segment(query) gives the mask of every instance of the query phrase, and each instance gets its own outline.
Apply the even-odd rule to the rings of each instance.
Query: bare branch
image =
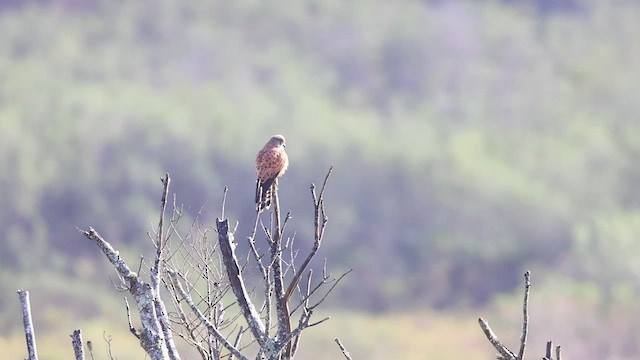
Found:
[[[528,324],[529,320],[528,309],[528,305],[530,286],[530,271],[526,271],[525,276],[524,274],[525,280],[525,289],[523,305],[523,322],[520,341],[520,347],[518,355],[518,359],[523,359],[525,351],[528,331]]]
[[[315,226],[314,237],[314,243],[312,249],[289,285],[285,294],[285,299],[288,301],[293,293],[301,277],[320,248],[324,231],[324,228],[327,222],[326,217],[323,216],[322,223],[320,217],[324,211],[321,207],[322,199],[328,180],[334,166],[331,166],[325,177],[320,193],[320,198],[316,196],[314,183],[311,186],[311,193],[314,204],[314,209],[315,217],[314,222]]]
[[[352,360],[352,359],[349,353],[346,349],[341,342],[339,338],[335,338],[334,340],[338,345],[342,353],[345,357],[348,360]]]
[[[155,243],[156,249],[156,255],[154,261],[154,265],[150,272],[150,277],[154,295],[153,304],[155,308],[156,316],[161,329],[170,360],[179,360],[180,358],[174,343],[172,333],[170,329],[167,313],[164,303],[160,298],[160,267],[163,260],[163,251],[168,242],[168,237],[165,239],[164,228],[164,220],[166,211],[169,188],[171,180],[167,172],[161,180],[163,185],[163,191],[161,199],[160,212],[160,217],[158,225],[157,236]]]
[[[28,353],[28,360],[36,360],[38,359],[36,342],[35,337],[35,333],[32,321],[30,304],[29,293],[27,290],[20,289],[16,291],[18,293],[22,309],[23,317],[23,323],[24,327]]]
[[[288,300],[285,296],[284,291],[284,282],[282,268],[281,243],[282,245],[282,230],[279,204],[278,183],[277,178],[274,182],[271,196],[274,207],[274,225],[272,242],[270,244],[270,253],[272,281],[276,300],[275,304],[276,308],[276,314],[278,318],[278,325],[277,338],[282,339],[290,330],[290,324],[288,304]]]
[[[169,274],[172,280],[174,287],[185,301],[187,301],[187,303],[193,312],[203,324],[207,327],[208,331],[212,334],[235,356],[242,360],[249,360],[239,352],[239,350],[230,343],[228,341],[219,331],[204,315],[198,308],[189,295],[185,291],[177,277],[177,273],[173,270],[168,270]]]
[[[86,345],[87,347],[92,360],[94,360],[93,351],[92,341],[88,340],[86,343]]]
[[[552,358],[553,341],[548,341],[546,344],[546,349],[545,356],[543,360],[551,360]]]
[[[108,357],[110,360],[114,360],[112,353],[112,337],[111,335],[107,336],[105,332],[103,332],[103,338],[107,345],[107,353]]]
[[[299,308],[304,307],[308,308],[313,309],[323,302],[326,298],[343,278],[354,270],[350,269],[340,276],[340,277],[327,281],[330,277],[325,274],[323,276],[322,281],[315,285],[311,290],[307,289],[307,292],[299,303],[294,308],[291,312],[291,314],[295,313]],[[317,302],[312,306],[309,306],[308,303],[309,299],[323,287],[323,285],[330,284],[328,283],[332,283],[332,287],[326,292],[322,299]],[[310,278],[307,285],[310,286]],[[309,278],[312,273],[310,269]]]
[[[265,327],[261,320],[259,315],[248,296],[235,253],[234,247],[232,243],[232,235],[229,233],[228,220],[224,220],[216,219],[216,225],[218,236],[219,244],[227,274],[232,289],[245,318],[255,338],[262,347],[265,343]]]
[[[486,321],[479,317],[479,324],[486,336],[489,341],[494,347],[501,357],[499,359],[510,360],[517,360],[516,355],[513,353],[501,343]]]
[[[140,335],[138,330],[136,330],[132,323],[130,309],[128,301],[125,295],[124,299],[126,308],[126,312],[127,316],[129,329],[132,334],[137,338],[140,339]]]
[[[556,360],[562,360],[561,351],[561,346],[556,346]]]
[[[322,303],[335,288],[342,279],[347,275],[353,271],[353,269],[350,269],[344,273],[334,281],[332,285],[329,289],[320,300],[319,300],[313,305],[308,308],[313,309],[314,309]]]
[[[500,341],[484,319],[479,318],[479,324],[487,338],[497,351],[499,360],[523,360],[526,346],[528,332],[529,316],[528,309],[530,289],[530,271],[528,271],[524,274],[525,282],[525,287],[523,303],[523,320],[520,341],[520,347],[517,355],[504,346]],[[551,340],[547,344],[544,360],[552,360],[552,350],[553,346]],[[556,350],[557,354],[556,356],[559,360],[560,351],[559,346]]]
[[[84,360],[84,352],[82,339],[81,330],[77,329],[79,330],[74,330],[71,336],[72,340],[72,345],[74,350],[75,360]]]
[[[164,227],[164,220],[167,203],[167,201],[169,186],[171,180],[167,172],[161,179],[163,186],[163,192],[161,200],[160,213],[160,217],[158,227],[157,236],[157,241],[156,245],[158,249],[162,249],[164,239],[163,235]]]
[[[166,309],[163,301],[160,300],[159,289],[156,293],[156,298],[154,304],[156,311],[156,315],[162,331],[168,352],[170,360],[180,360],[180,357],[173,340],[173,337],[168,318]]]
[[[324,179],[319,196],[319,198],[323,198],[324,191],[325,191],[328,180],[333,170],[333,165],[331,165]]]
[[[221,219],[225,219],[225,214],[226,200],[228,191],[228,187],[226,186],[225,186],[223,194],[223,196],[221,208]]]
[[[240,325],[236,338],[234,342],[234,346],[238,349],[243,333],[247,330],[241,326]],[[229,354],[228,360],[233,360],[233,353]]]
[[[163,332],[157,316],[155,303],[156,299],[152,286],[143,280],[134,272],[130,270],[125,261],[121,259],[118,252],[92,228],[90,227],[88,231],[81,231],[88,239],[94,241],[120,274],[129,284],[129,291],[134,297],[139,312],[142,325],[142,330],[140,333],[140,343],[144,350],[148,353],[152,360],[157,360],[169,358],[168,349],[167,349]]]
[[[561,346],[556,346],[555,349],[555,359],[552,357],[553,347],[553,343],[552,341],[548,341],[546,345],[546,349],[545,356],[543,360],[562,360],[561,351]]]

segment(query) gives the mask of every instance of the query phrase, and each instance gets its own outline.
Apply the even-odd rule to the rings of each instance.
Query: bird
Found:
[[[278,185],[276,179],[284,174],[289,164],[288,157],[285,151],[286,143],[283,135],[273,135],[258,153],[256,159],[256,176],[257,174],[255,200],[257,213],[270,208],[273,187]]]

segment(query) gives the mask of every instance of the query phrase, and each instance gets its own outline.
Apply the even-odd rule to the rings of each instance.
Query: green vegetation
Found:
[[[145,234],[156,221],[161,184],[157,179],[170,171],[176,195],[194,217],[202,207],[201,223],[209,223],[217,214],[224,186],[229,186],[227,216],[240,222],[239,239],[249,234],[253,208],[254,154],[274,132],[287,136],[290,169],[282,180],[281,200],[294,217],[289,228],[302,248],[310,243],[311,205],[307,186],[320,181],[330,164],[336,165],[326,198],[330,220],[322,255],[336,271],[354,266],[355,271],[330,299],[336,308],[394,312],[407,309],[456,309],[489,305],[518,289],[525,269],[531,269],[535,279],[544,279],[550,308],[552,296],[580,303],[613,332],[639,322],[630,318],[638,312],[633,302],[639,295],[637,264],[640,254],[640,5],[633,1],[53,1],[0,6],[0,337],[14,332],[20,324],[15,289],[21,286],[42,297],[41,310],[34,310],[37,328],[39,316],[64,317],[64,311],[78,311],[74,316],[90,321],[123,311],[107,277],[108,268],[96,250],[75,229],[92,225],[132,259],[151,248]],[[553,338],[565,346],[567,358],[638,356],[640,350],[614,344],[584,356],[571,356],[571,345]]]

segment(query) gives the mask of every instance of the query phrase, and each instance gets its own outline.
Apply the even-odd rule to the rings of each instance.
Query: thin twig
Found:
[[[528,330],[529,315],[528,312],[528,306],[530,287],[530,271],[526,271],[524,275],[525,279],[525,289],[523,305],[523,322],[521,335],[520,342],[520,347],[518,355],[518,360],[523,360],[524,356],[526,345]]]
[[[341,342],[339,338],[335,338],[334,340],[338,345],[342,353],[345,357],[348,360],[352,360],[352,359],[349,353],[346,349]]]
[[[171,180],[168,173],[161,179],[163,186],[163,192],[161,200],[160,215],[157,234],[158,234],[157,243],[157,248],[161,248],[162,246],[164,226],[164,219],[166,210],[169,185]]]
[[[86,345],[87,347],[92,360],[95,360],[93,354],[93,350],[92,341],[90,340],[89,339],[86,343]]]
[[[173,284],[176,290],[187,303],[193,312],[206,327],[210,333],[214,335],[227,349],[240,359],[245,360],[249,360],[245,356],[241,354],[237,348],[226,339],[212,323],[208,321],[208,320],[193,301],[191,297],[187,294],[179,281],[177,277],[177,273],[172,270],[167,270],[170,276]]]
[[[237,348],[238,348],[243,334],[246,330],[246,328],[243,328],[241,325],[240,327],[233,345]],[[233,353],[230,353],[228,359],[229,360],[233,360]]]
[[[308,302],[311,297],[322,288],[323,285],[329,284],[333,284],[331,288],[325,294],[322,299],[312,306],[308,307],[312,309],[316,307],[326,299],[326,298],[333,290],[342,279],[351,272],[354,270],[350,269],[337,278],[334,278],[330,281],[326,281],[330,278],[326,275],[323,275],[323,280],[318,283],[311,291],[307,291],[307,295],[304,296],[298,305],[295,306],[291,312],[293,315],[300,307],[308,306]]]
[[[110,360],[114,360],[112,353],[112,337],[111,335],[107,336],[105,331],[104,333],[103,331],[103,338],[107,345],[107,353],[108,357]]]
[[[333,166],[331,166],[325,177],[320,193],[320,197],[316,197],[315,186],[313,183],[310,188],[312,197],[314,204],[315,221],[314,242],[312,249],[289,285],[285,294],[285,299],[288,301],[293,293],[302,275],[320,248],[324,231],[324,227],[326,224],[326,217],[323,216],[322,223],[320,217],[324,211],[320,207],[323,201],[322,197],[329,178],[332,172]]]
[[[126,308],[126,313],[130,332],[138,339],[140,339],[140,335],[133,325],[132,322],[129,304],[127,299],[125,295],[124,299]]]
[[[225,186],[223,194],[223,196],[221,208],[221,219],[225,219],[225,214],[226,200],[228,191],[228,187],[226,186]]]

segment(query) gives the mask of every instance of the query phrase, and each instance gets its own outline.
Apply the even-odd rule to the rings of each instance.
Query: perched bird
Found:
[[[281,135],[273,135],[270,139],[258,153],[256,159],[256,171],[257,175],[255,200],[256,204],[256,210],[259,212],[270,207],[271,203],[272,189],[277,178],[284,174],[288,166],[288,157],[285,151],[285,138]]]

